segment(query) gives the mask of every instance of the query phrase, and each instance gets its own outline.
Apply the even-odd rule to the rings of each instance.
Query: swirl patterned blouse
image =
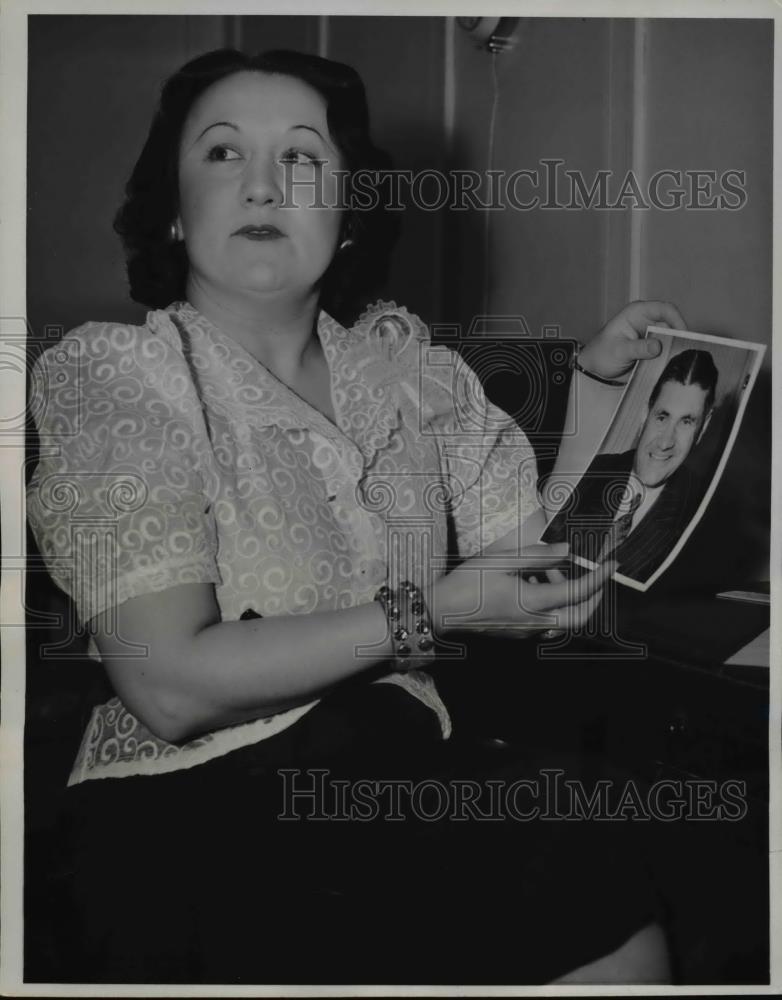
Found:
[[[213,583],[223,621],[237,620],[248,608],[264,616],[342,609],[370,601],[389,573],[400,572],[422,584],[424,571],[435,578],[444,571],[450,518],[461,557],[474,554],[535,510],[535,455],[513,419],[488,402],[474,373],[448,347],[432,345],[423,321],[394,304],[379,302],[347,330],[322,311],[316,327],[329,368],[336,425],[282,383],[244,349],[185,302],[149,313],[143,326],[88,322],[43,354],[35,366],[30,406],[40,433],[41,457],[28,493],[28,517],[52,578],[74,601],[82,623],[128,599],[186,583]],[[157,773],[188,767],[269,737],[295,722],[318,702],[199,736],[179,746],[158,739],[115,698],[93,710],[69,783],[91,778]],[[449,716],[428,673],[413,671],[380,678],[403,686],[438,714],[444,737],[450,734]],[[91,639],[90,655],[100,658]]]

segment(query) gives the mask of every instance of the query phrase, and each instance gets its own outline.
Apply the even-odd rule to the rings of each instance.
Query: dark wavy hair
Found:
[[[706,394],[704,413],[708,413],[714,403],[718,378],[718,371],[712,356],[707,350],[687,349],[672,357],[665,366],[650,395],[649,406],[653,406],[665,383],[671,381],[684,385],[697,384]]]
[[[176,300],[184,299],[188,265],[184,243],[170,239],[170,228],[178,213],[178,164],[180,140],[187,116],[200,95],[219,80],[239,72],[249,71],[293,77],[312,87],[326,102],[328,128],[349,175],[346,185],[347,204],[340,241],[347,232],[354,243],[336,254],[321,280],[320,306],[339,319],[345,319],[385,277],[390,253],[398,232],[399,215],[386,209],[378,197],[368,210],[358,210],[350,199],[352,178],[361,171],[363,192],[372,178],[377,182],[392,165],[390,156],[372,143],[364,84],[355,70],[344,64],[296,51],[276,50],[252,56],[230,48],[210,52],[187,63],[166,81],[146,142],[125,189],[125,199],[113,226],[122,239],[126,255],[131,298],[152,308],[163,308]]]

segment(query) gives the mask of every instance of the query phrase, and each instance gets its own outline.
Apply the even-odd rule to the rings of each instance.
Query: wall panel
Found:
[[[189,58],[224,44],[224,19],[216,16],[79,16],[36,15],[29,18],[28,161],[28,231],[27,235],[28,317],[37,336],[46,325],[61,325],[67,329],[89,320],[138,320],[146,312],[128,297],[121,246],[111,224],[122,199],[124,186],[143,144],[163,80]]]

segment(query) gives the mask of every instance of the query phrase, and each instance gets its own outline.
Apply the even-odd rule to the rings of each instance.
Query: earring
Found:
[[[345,238],[342,242],[339,247],[340,251],[350,246],[352,246],[354,241],[350,238]]]
[[[169,238],[170,242],[174,243],[179,241],[179,231],[178,226],[176,222],[171,222],[169,229]]]

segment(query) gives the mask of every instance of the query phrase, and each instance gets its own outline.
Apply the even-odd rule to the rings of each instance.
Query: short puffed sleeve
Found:
[[[412,423],[418,434],[436,443],[440,460],[439,472],[455,530],[460,555],[465,558],[475,554],[521,523],[538,508],[536,455],[528,439],[514,419],[487,398],[480,379],[455,348],[433,341],[423,320],[394,303],[380,302],[362,316],[362,334],[382,336],[395,347],[382,361],[388,379],[398,385],[402,399],[411,401],[418,417]]]
[[[442,468],[449,498],[459,555],[464,558],[474,555],[525,521],[538,507],[536,457],[529,440],[514,419],[487,398],[479,377],[457,352],[441,347],[430,351],[429,363],[449,371],[450,406],[432,420],[431,426],[436,432]],[[426,395],[427,369],[425,365],[422,390]]]
[[[182,348],[144,327],[89,323],[70,334],[40,357],[33,368],[29,406],[40,437],[40,458],[27,492],[27,515],[46,566],[55,583],[73,599],[83,625],[108,608],[132,598],[186,583],[221,583],[216,560],[216,534],[204,485],[203,466],[208,443],[202,410]]]

